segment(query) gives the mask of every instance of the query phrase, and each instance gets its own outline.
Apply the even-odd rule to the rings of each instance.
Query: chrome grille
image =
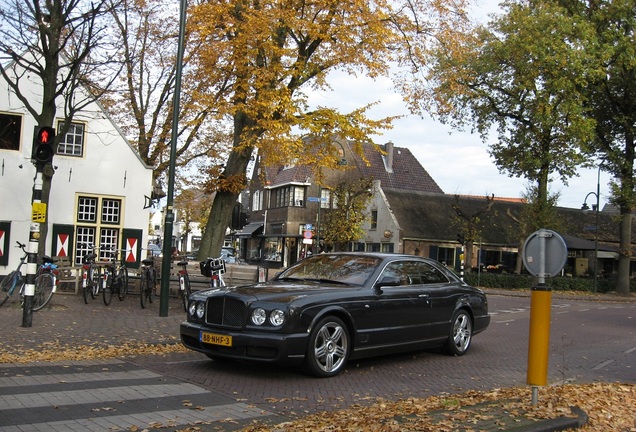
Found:
[[[208,299],[207,304],[207,310],[206,323],[225,327],[242,328],[244,323],[246,306],[244,302],[236,299],[223,297],[213,297]]]

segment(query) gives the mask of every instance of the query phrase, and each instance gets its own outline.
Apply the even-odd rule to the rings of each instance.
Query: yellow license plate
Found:
[[[205,332],[200,332],[200,341],[204,343],[226,346],[231,347],[232,345],[232,337],[230,336],[211,333]]]

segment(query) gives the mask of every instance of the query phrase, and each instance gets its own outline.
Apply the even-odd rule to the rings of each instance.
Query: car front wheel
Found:
[[[326,317],[317,323],[310,335],[308,349],[306,357],[306,365],[310,373],[318,377],[329,377],[337,375],[345,367],[349,354],[350,348],[348,331],[346,326],[343,321],[336,317]]]
[[[464,354],[468,349],[470,345],[472,337],[472,321],[469,314],[463,309],[456,312],[455,313],[451,322],[450,332],[448,341],[447,350],[451,355],[460,356]]]

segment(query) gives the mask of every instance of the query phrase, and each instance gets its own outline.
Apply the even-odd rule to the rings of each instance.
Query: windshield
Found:
[[[319,254],[305,259],[279,274],[277,279],[293,278],[294,279],[328,280],[355,285],[363,285],[376,269],[380,263],[381,259],[372,257],[364,256],[332,254]]]

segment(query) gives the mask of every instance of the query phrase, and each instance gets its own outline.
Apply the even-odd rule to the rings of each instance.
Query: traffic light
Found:
[[[32,159],[39,165],[45,165],[51,163],[55,152],[54,146],[55,130],[51,127],[43,126],[45,127],[36,127],[32,151]]]
[[[463,234],[459,233],[457,235],[457,241],[462,245],[464,245],[465,241],[465,238]]]

